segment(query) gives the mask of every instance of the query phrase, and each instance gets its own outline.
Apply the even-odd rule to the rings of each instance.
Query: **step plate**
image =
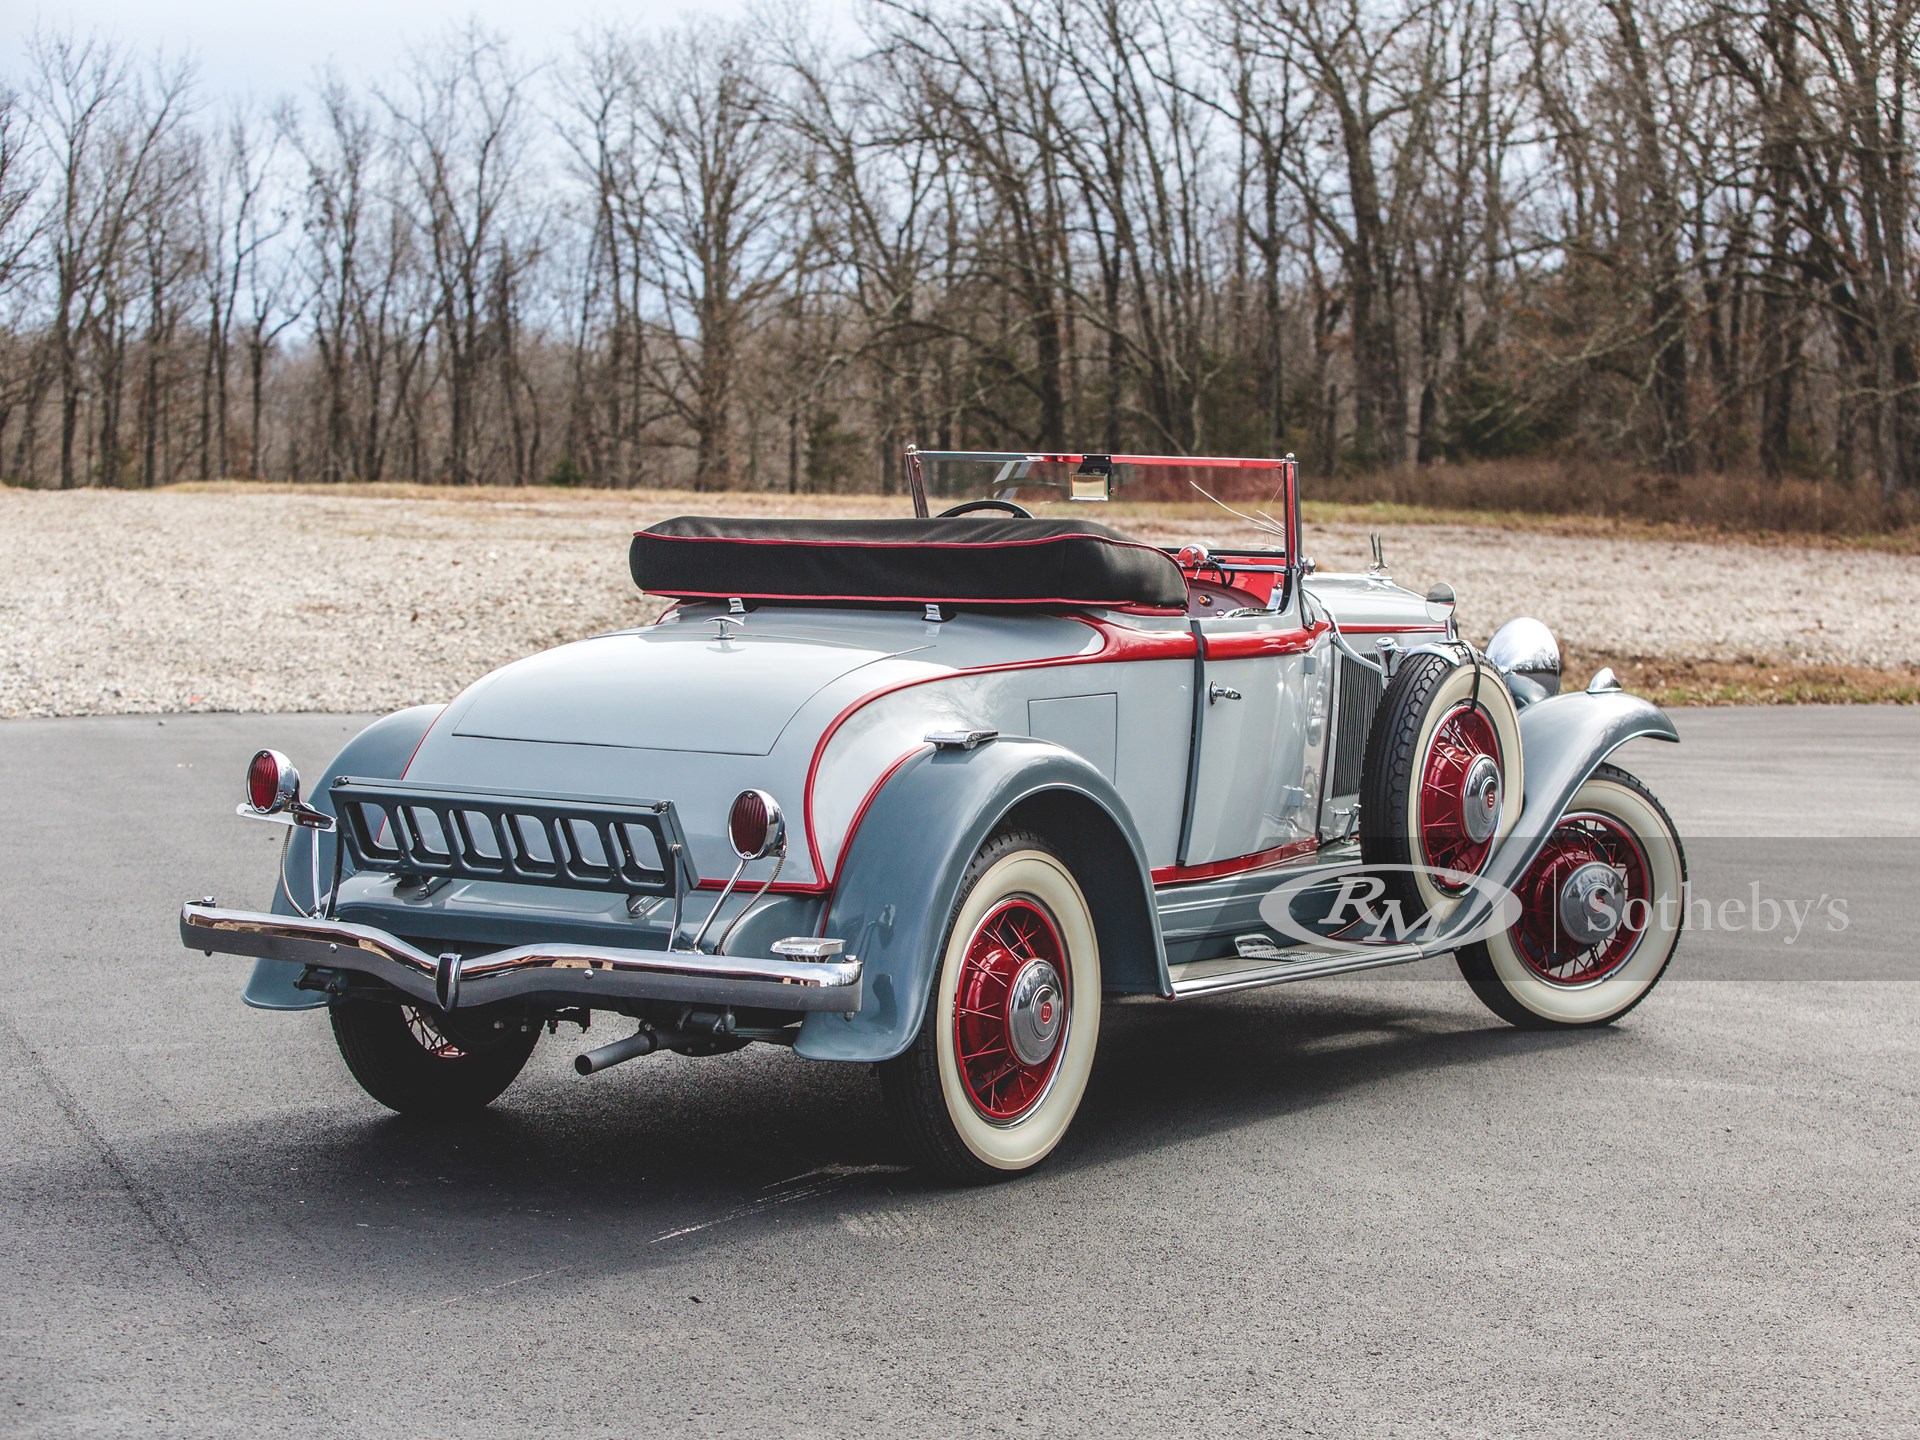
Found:
[[[1407,963],[1423,958],[1423,952],[1413,945],[1372,948],[1365,952],[1311,950],[1304,947],[1280,951],[1282,959],[1253,958],[1238,955],[1171,966],[1168,973],[1175,999],[1256,988]]]

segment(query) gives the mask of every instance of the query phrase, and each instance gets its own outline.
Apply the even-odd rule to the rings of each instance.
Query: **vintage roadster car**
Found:
[[[1301,549],[1297,468],[1288,460],[908,452],[905,462],[915,515],[873,520],[675,518],[634,536],[630,570],[641,591],[677,601],[656,623],[563,646],[499,668],[450,701],[387,715],[354,738],[310,789],[273,750],[252,757],[241,812],[287,825],[289,838],[270,912],[188,903],[179,923],[187,947],[257,959],[245,998],[264,1009],[327,1007],[344,1062],[369,1095],[399,1112],[437,1117],[488,1104],[518,1075],[543,1029],[617,1015],[633,1029],[575,1058],[582,1075],[661,1049],[708,1055],[771,1042],[809,1058],[875,1064],[892,1112],[922,1162],[956,1179],[993,1179],[1033,1167],[1060,1143],[1088,1085],[1105,998],[1182,999],[1453,954],[1475,994],[1516,1026],[1604,1025],[1642,1000],[1666,968],[1679,938],[1684,859],[1675,827],[1647,789],[1607,759],[1633,737],[1678,738],[1666,717],[1600,672],[1583,691],[1561,695],[1558,647],[1538,621],[1513,620],[1479,650],[1458,634],[1450,589],[1405,590],[1376,562],[1369,574],[1317,574]],[[1271,543],[1154,548],[1084,518],[1125,486],[1159,494],[1211,487],[1262,494],[1248,521]]]

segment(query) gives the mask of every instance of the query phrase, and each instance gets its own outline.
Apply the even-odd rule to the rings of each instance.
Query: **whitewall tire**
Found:
[[[1063,1138],[1084,1095],[1098,1040],[1102,978],[1094,922],[1084,895],[1066,862],[1039,836],[1011,829],[991,836],[970,864],[947,928],[937,972],[918,1036],[904,1054],[880,1068],[889,1105],[925,1165],[952,1179],[977,1182],[1004,1178],[1039,1165]]]
[[[1522,917],[1511,929],[1457,952],[1460,970],[1481,1000],[1508,1022],[1527,1028],[1584,1027],[1611,1023],[1642,1001],[1668,968],[1684,925],[1686,862],[1678,832],[1657,799],[1636,778],[1614,766],[1604,764],[1580,789],[1515,891],[1523,903]],[[1571,934],[1566,914],[1579,911],[1568,896],[1584,870],[1594,877],[1618,923],[1603,936]]]

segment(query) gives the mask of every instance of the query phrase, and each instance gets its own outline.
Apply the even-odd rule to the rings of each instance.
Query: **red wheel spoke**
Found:
[[[1020,898],[1003,901],[977,925],[963,958],[954,1003],[954,1050],[961,1080],[972,1104],[989,1121],[1005,1124],[1019,1120],[1045,1095],[1064,1047],[1064,1024],[1059,1027],[1059,1038],[1037,1063],[1024,1060],[1013,1038],[1015,987],[1029,967],[1044,963],[1058,978],[1059,996],[1051,1003],[1065,1008],[1070,1002],[1067,956],[1051,917],[1035,901]]]
[[[1563,819],[1515,890],[1523,904],[1522,916],[1510,933],[1521,960],[1536,977],[1554,985],[1585,985],[1618,971],[1638,949],[1652,896],[1650,868],[1637,841],[1614,818],[1583,813]],[[1595,944],[1580,947],[1562,928],[1559,911],[1561,888],[1574,871],[1596,862],[1611,868],[1620,879],[1621,922],[1611,935]]]
[[[1502,759],[1499,737],[1485,711],[1462,704],[1435,728],[1422,761],[1417,784],[1419,853],[1415,861],[1434,870],[1449,870],[1469,875],[1479,873],[1491,852],[1493,836],[1476,841],[1467,830],[1463,809],[1469,778],[1477,761],[1486,756],[1499,765]],[[1444,891],[1456,891],[1464,887],[1433,876],[1434,884]]]

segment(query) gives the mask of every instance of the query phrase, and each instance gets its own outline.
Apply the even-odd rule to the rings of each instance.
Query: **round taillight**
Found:
[[[263,749],[254,756],[248,768],[246,783],[248,804],[257,814],[272,814],[284,810],[299,797],[299,778],[290,761],[277,751]]]
[[[740,793],[733,802],[728,821],[729,838],[737,855],[743,860],[757,859],[784,850],[784,822],[779,806],[768,793],[758,790],[747,790]]]

